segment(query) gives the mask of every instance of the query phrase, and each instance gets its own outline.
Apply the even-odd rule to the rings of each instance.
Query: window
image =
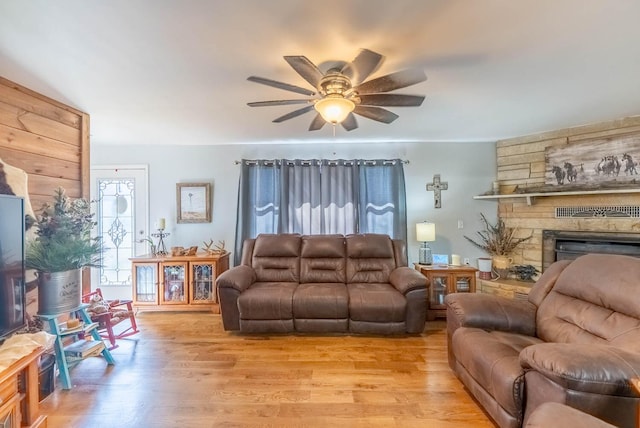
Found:
[[[338,234],[367,233],[380,233],[406,241],[406,203],[403,164],[402,160],[243,160],[239,185],[235,264],[239,264],[241,255],[239,250],[244,240],[263,233]]]

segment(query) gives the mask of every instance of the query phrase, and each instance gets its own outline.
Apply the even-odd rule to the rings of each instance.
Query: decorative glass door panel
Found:
[[[455,292],[470,292],[472,281],[476,278],[473,278],[469,275],[465,275],[459,274],[455,276],[456,283],[455,284]]]
[[[191,263],[191,274],[190,303],[195,304],[201,303],[208,304],[217,301],[215,286],[215,276],[214,265],[211,263]]]
[[[157,292],[158,288],[157,267],[157,263],[137,263],[134,268],[134,296],[133,296],[135,304],[158,304],[158,296]]]
[[[440,275],[434,274],[432,276],[432,280],[430,288],[430,296],[429,303],[431,308],[444,308],[444,299],[447,293],[450,277],[448,274],[444,275]]]
[[[91,171],[91,197],[95,202],[97,227],[96,234],[101,237],[103,242],[102,261],[100,268],[92,269],[92,289],[101,288],[106,298],[130,298],[131,296],[124,293],[130,292],[133,279],[130,258],[146,252],[146,244],[143,239],[146,235],[148,218],[146,201],[147,197],[147,169],[142,167],[93,167]]]
[[[182,304],[187,303],[187,280],[187,262],[177,262],[175,263],[162,263],[161,266],[162,283],[161,292],[162,292],[161,299],[162,299],[161,304]]]

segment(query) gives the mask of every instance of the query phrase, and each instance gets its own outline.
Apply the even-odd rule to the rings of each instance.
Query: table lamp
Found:
[[[435,224],[431,223],[424,221],[426,222],[416,223],[416,231],[417,241],[422,242],[421,247],[419,249],[419,264],[431,265],[433,260],[431,248],[429,247],[428,242],[435,241]]]

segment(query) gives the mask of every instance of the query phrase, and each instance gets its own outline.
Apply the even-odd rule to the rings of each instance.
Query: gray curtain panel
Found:
[[[240,263],[242,243],[248,238],[252,238],[261,233],[337,234],[368,233],[380,233],[406,241],[406,201],[403,164],[402,160],[284,160],[242,160],[238,198],[236,241],[234,260],[236,265]]]

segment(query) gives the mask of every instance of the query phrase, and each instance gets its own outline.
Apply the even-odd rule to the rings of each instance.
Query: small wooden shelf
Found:
[[[416,263],[415,268],[423,274],[428,280],[427,319],[431,321],[438,317],[446,317],[446,307],[444,301],[447,294],[459,292],[472,293],[476,293],[476,276],[477,268],[467,265],[456,266],[450,265],[421,265]]]
[[[54,347],[57,364],[63,389],[71,389],[72,385],[69,371],[69,367],[85,358],[96,354],[101,354],[109,365],[115,365],[115,360],[104,344],[97,330],[98,323],[93,323],[86,310],[89,304],[81,304],[80,306],[71,310],[70,313],[80,320],[81,324],[78,328],[72,328],[65,332],[61,332],[61,327],[67,324],[58,322],[58,317],[65,314],[47,315],[38,315],[38,317],[48,324],[48,329],[50,333],[56,336]],[[73,337],[75,341],[65,346],[63,343],[63,338]],[[95,352],[85,352],[89,347]],[[87,339],[94,341],[91,344]]]
[[[525,198],[527,202],[527,205],[532,205],[534,198],[539,197],[568,196],[598,195],[611,194],[619,194],[640,193],[640,188],[626,188],[624,189],[615,189],[593,190],[582,190],[550,192],[515,193],[509,194],[481,195],[473,196],[473,199],[480,200],[496,200],[510,198]]]

